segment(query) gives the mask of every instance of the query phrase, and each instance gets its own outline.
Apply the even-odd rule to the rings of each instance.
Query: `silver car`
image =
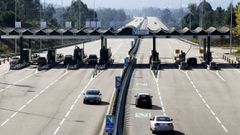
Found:
[[[84,104],[89,103],[96,103],[100,104],[101,103],[102,95],[100,91],[101,90],[95,89],[88,89],[84,94],[84,98],[83,102]]]
[[[159,132],[168,131],[170,132],[174,130],[173,122],[173,118],[172,120],[169,116],[159,115],[158,116],[154,116],[154,117],[150,119],[150,129],[152,132],[154,134]]]

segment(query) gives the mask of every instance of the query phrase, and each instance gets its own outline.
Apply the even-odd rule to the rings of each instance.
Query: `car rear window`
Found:
[[[97,56],[95,55],[90,55],[89,58],[93,59],[97,59]]]
[[[87,91],[86,94],[89,95],[99,95],[100,91]]]
[[[156,120],[159,121],[171,121],[169,117],[157,117]]]

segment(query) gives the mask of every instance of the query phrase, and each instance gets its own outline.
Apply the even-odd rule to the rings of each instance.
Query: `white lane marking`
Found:
[[[13,86],[31,77],[32,76],[33,76],[38,73],[34,73],[32,74],[31,74],[22,79],[19,80],[10,85],[9,85],[2,89],[0,89],[0,93]]]
[[[86,88],[87,88],[96,77],[92,78],[94,77],[92,77],[84,88],[77,97],[73,103],[70,108],[67,112],[64,117],[58,125],[58,126],[53,133],[53,135],[56,135],[59,131],[61,127],[64,123],[64,122],[67,118],[77,103],[84,92]]]
[[[116,92],[116,89],[114,85],[114,89],[113,87],[114,91],[113,91],[110,99],[110,103],[107,109],[106,115],[110,114],[110,111],[113,103],[113,99]],[[104,119],[101,129],[100,134],[104,134],[104,128],[106,120],[107,119]]]
[[[9,118],[2,123],[1,122],[1,127],[3,127],[6,123],[7,125],[7,122],[13,118],[26,107],[28,106],[26,105],[29,105],[32,101],[38,97],[44,92],[48,89],[45,89],[50,87],[48,86],[45,88],[38,94],[29,100],[22,106],[13,114],[9,117],[11,118]],[[69,73],[70,72],[65,72],[64,74],[57,78],[57,80],[59,80]]]
[[[158,84],[159,74],[158,74],[157,78],[155,78],[154,73],[151,70],[152,75],[154,79],[157,87],[157,90],[158,90],[158,96],[161,104],[162,110],[163,111],[163,115],[166,115],[165,109],[164,109],[164,104],[163,104],[162,96],[161,95],[160,89]],[[158,73],[160,73],[158,72]]]
[[[54,131],[53,135],[56,135],[60,128],[60,127],[59,125],[55,131]]]
[[[222,80],[225,82],[227,81],[220,75],[219,71],[216,71],[217,76]]]
[[[200,97],[204,104],[208,109],[212,115],[213,115],[216,120],[221,126],[225,132],[229,132],[228,131],[224,125],[223,125],[221,121],[216,115],[209,105],[200,93],[198,89],[196,89],[196,86],[191,79],[188,73],[188,71],[186,71],[185,74],[186,75],[188,79],[191,83],[196,92],[199,96]]]

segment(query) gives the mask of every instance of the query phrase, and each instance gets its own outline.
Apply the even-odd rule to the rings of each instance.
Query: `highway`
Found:
[[[0,134],[7,135],[27,135],[44,134],[53,135],[60,134],[64,135],[69,134],[80,134],[95,135],[99,133],[102,129],[103,120],[108,112],[115,89],[115,76],[121,75],[123,67],[123,61],[125,57],[128,57],[128,51],[130,50],[133,39],[108,39],[108,46],[112,52],[114,63],[109,69],[101,71],[94,77],[92,76],[94,69],[93,67],[84,66],[78,70],[71,71],[66,69],[62,63],[47,71],[37,71],[36,66],[31,66],[18,71],[8,71],[8,67],[1,65],[0,86]],[[99,105],[87,105],[83,104],[83,93],[88,88],[99,88],[102,94],[102,103]],[[95,54],[99,55],[101,45],[99,40],[87,43],[85,43],[84,47],[86,55]],[[57,53],[68,54],[72,54],[75,46],[59,49],[58,48]],[[134,25],[137,25],[136,21],[134,19]],[[83,44],[77,45],[82,48]],[[41,55],[45,55],[44,51]]]
[[[156,79],[151,71],[147,66],[152,48],[152,39],[143,39],[137,54],[137,65],[134,71],[131,81],[128,94],[125,115],[125,134],[133,135],[142,134],[151,134],[149,118],[155,115],[168,115],[172,117],[174,121],[175,131],[169,134],[182,135],[184,134],[189,135],[223,135],[227,134],[234,135],[239,134],[238,125],[240,118],[239,93],[238,83],[240,80],[240,71],[227,64],[219,54],[223,51],[220,49],[214,48],[214,61],[220,65],[221,70],[217,71],[211,71],[203,67],[200,63],[200,59],[198,59],[199,66],[187,71],[178,69],[175,65],[174,62],[175,49],[180,49],[186,52],[189,50],[186,57],[199,57],[199,46],[193,46],[178,39],[157,39],[157,48],[162,64],[160,71]],[[153,109],[141,109],[135,107],[135,95],[142,92],[150,93],[153,97]],[[157,29],[154,23],[148,23],[148,27],[155,29]],[[152,18],[147,18],[151,21],[156,21]]]
[[[141,134],[146,135],[152,134],[149,128],[150,124],[149,119],[155,115],[170,115],[173,119],[175,130],[172,134],[177,135],[234,135],[239,134],[238,123],[240,120],[240,106],[238,106],[240,93],[238,86],[240,79],[240,70],[232,67],[223,60],[221,54],[227,50],[219,48],[212,48],[214,61],[220,65],[221,70],[215,71],[208,70],[202,66],[198,46],[191,45],[178,39],[157,39],[157,49],[162,64],[156,78],[149,68],[149,58],[151,54],[153,39],[141,39],[140,47],[136,56],[137,62],[130,84],[127,98],[124,127],[124,134],[131,135],[137,135]],[[10,65],[6,64],[0,65],[0,135],[34,135],[38,134],[49,135],[73,135],[77,134],[86,135],[95,135],[100,134],[105,116],[108,112],[115,89],[115,76],[121,75],[123,64],[123,59],[128,56],[128,51],[130,50],[133,39],[108,39],[108,47],[110,47],[113,55],[114,63],[109,69],[101,71],[94,77],[92,76],[94,68],[90,66],[85,66],[77,70],[67,70],[62,63],[47,71],[37,71],[36,66],[31,66],[18,71],[8,70]],[[175,49],[179,49],[188,52],[186,57],[197,57],[199,65],[189,70],[179,70],[174,63]],[[83,104],[83,93],[88,88],[95,88],[100,89],[103,96],[103,102],[99,105],[87,105]],[[142,92],[150,93],[153,97],[153,109],[141,109],[135,107],[135,95]],[[99,55],[101,45],[99,40],[85,43],[84,47],[86,55],[95,54]],[[154,17],[148,17],[144,24],[152,30],[168,29],[161,21]],[[61,53],[65,55],[73,53],[74,46],[57,49],[57,53]],[[125,26],[137,26],[143,21],[143,17],[137,17],[132,21]],[[82,48],[82,44],[77,45]],[[44,51],[41,55],[45,55]]]

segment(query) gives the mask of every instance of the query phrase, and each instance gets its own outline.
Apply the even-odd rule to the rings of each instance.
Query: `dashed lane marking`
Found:
[[[163,113],[163,115],[167,115],[166,114],[163,102],[160,90],[158,83],[159,75],[159,71],[157,77],[156,79],[154,75],[154,74],[151,70],[152,75],[155,80],[156,85],[157,87],[158,95],[161,105]]]
[[[56,135],[59,131],[64,123],[64,122],[70,114],[73,109],[77,103],[80,99],[82,95],[83,94],[85,89],[87,89],[87,88],[91,83],[93,80],[97,78],[100,74],[99,74],[93,78],[91,78],[87,84],[77,97],[73,103],[70,108],[64,116],[64,117],[58,125],[58,126],[53,133],[53,135]]]
[[[2,123],[1,122],[1,127],[2,127],[10,121],[8,120],[11,120],[13,118],[26,107],[28,106],[26,105],[28,105],[34,100],[47,90],[50,86],[49,85],[46,87],[39,93],[29,100],[22,106],[17,110],[19,111],[17,111],[13,114],[9,117],[11,118],[9,118]],[[69,73],[70,72],[65,72],[65,73],[56,79],[57,80],[59,81],[61,79]],[[55,83],[58,81],[54,81]]]
[[[214,117],[216,120],[221,126],[226,133],[228,132],[227,128],[222,124],[221,120],[217,117],[215,113],[211,108],[207,102],[204,98],[200,93],[198,89],[197,89],[195,85],[191,79],[187,71],[186,70],[185,74],[192,85],[196,92],[203,102],[206,107],[207,107],[210,112]]]

